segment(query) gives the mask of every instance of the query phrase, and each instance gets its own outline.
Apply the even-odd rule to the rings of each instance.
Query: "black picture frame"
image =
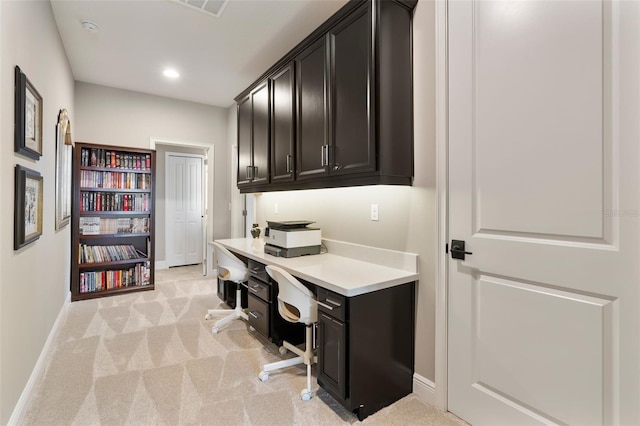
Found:
[[[42,97],[24,73],[16,65],[15,70],[15,121],[14,126],[15,152],[38,161],[42,154],[43,141],[42,136],[42,123],[43,101]]]
[[[36,240],[42,235],[43,211],[43,176],[38,172],[19,165],[15,165],[15,193],[14,216],[14,250],[17,250]]]

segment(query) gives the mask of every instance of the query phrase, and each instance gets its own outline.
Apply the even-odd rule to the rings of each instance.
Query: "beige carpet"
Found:
[[[249,332],[245,322],[235,321],[215,335],[210,333],[212,321],[203,320],[207,309],[221,304],[214,291],[215,280],[202,277],[200,265],[156,271],[156,290],[146,292],[72,303],[65,322],[55,340],[51,357],[47,360],[45,372],[28,404],[24,419],[25,425],[192,425],[316,425],[357,424],[358,420],[315,384],[316,396],[309,402],[299,400],[299,392],[305,385],[305,371],[302,366],[271,373],[268,382],[260,382],[257,377],[262,364],[282,359],[275,346]],[[452,415],[442,413],[421,402],[415,395],[411,395],[365,419],[362,424],[429,425],[464,425]]]

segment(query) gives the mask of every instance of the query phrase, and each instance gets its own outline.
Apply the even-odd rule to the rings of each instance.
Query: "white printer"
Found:
[[[265,253],[275,256],[288,258],[306,255],[319,254],[321,250],[321,230],[316,228],[309,228],[308,225],[315,222],[309,221],[285,221],[279,222],[267,221],[268,226],[265,230],[264,238],[265,244],[264,249]]]

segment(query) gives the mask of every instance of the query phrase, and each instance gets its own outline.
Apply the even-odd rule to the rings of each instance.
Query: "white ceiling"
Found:
[[[246,88],[266,70],[343,5],[348,0],[230,0],[221,17],[217,18],[168,0],[51,0],[54,15],[75,80],[218,106],[227,107],[233,104],[233,98]],[[169,80],[161,74],[165,67],[174,67],[182,75],[176,80]],[[99,24],[100,31],[94,34],[84,30],[81,23],[85,19]]]

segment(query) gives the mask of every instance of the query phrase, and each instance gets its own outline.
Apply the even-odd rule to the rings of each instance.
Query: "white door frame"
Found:
[[[166,151],[165,154],[165,261],[167,261],[168,240],[167,237],[170,225],[166,219],[168,208],[170,203],[169,199],[166,195],[167,182],[168,178],[166,171],[166,166],[171,156],[176,157],[196,158],[201,160],[201,185],[202,189],[201,194],[201,226],[203,226],[202,234],[203,242],[201,249],[202,250],[203,262],[206,266],[207,255],[206,257],[206,234],[207,236],[206,225],[207,227],[205,216],[207,198],[206,195],[206,176],[204,168],[206,167],[205,155]],[[206,269],[203,274],[206,275]]]
[[[448,314],[448,283],[447,264],[448,260],[445,247],[449,239],[448,230],[448,51],[447,42],[448,25],[447,8],[448,0],[435,0],[436,60],[436,183],[437,191],[436,202],[437,236],[436,248],[437,258],[436,268],[435,329],[435,404],[438,409],[448,412],[448,360],[447,342],[448,330],[447,318]]]
[[[151,136],[149,144],[150,149],[156,150],[156,145],[166,145],[183,147],[200,149],[204,149],[203,176],[203,214],[204,218],[203,237],[203,276],[208,274],[207,266],[210,255],[207,242],[209,223],[213,223],[213,209],[209,210],[209,199],[208,195],[209,189],[209,179],[211,179],[211,185],[212,201],[215,197],[215,175],[212,170],[209,170],[209,165],[215,165],[215,144],[202,142],[167,139],[159,137]],[[156,262],[156,268],[163,269],[158,264],[161,262]]]

